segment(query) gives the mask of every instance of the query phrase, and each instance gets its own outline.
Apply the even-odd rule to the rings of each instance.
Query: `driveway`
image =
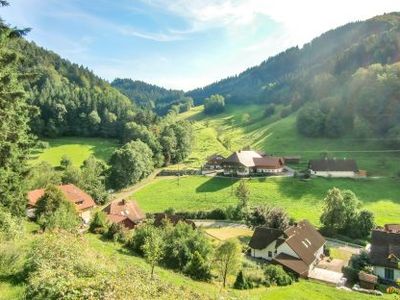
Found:
[[[319,267],[315,267],[309,274],[309,278],[324,282],[329,283],[336,285],[341,285],[343,282],[342,277],[343,279],[343,273],[320,268]]]

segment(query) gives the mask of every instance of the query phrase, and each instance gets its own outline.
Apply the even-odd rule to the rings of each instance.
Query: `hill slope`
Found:
[[[196,104],[201,103],[204,98],[217,93],[229,98],[231,102],[239,103],[260,102],[267,102],[285,100],[290,103],[291,99],[285,99],[281,96],[293,96],[298,92],[300,97],[306,96],[308,86],[304,85],[304,79],[309,79],[318,74],[329,73],[338,76],[348,76],[360,67],[367,66],[374,63],[386,64],[400,60],[400,34],[400,13],[392,13],[373,18],[366,21],[351,23],[325,33],[306,44],[301,48],[293,47],[263,62],[258,66],[250,68],[238,75],[227,78],[202,88],[197,89],[186,93],[194,99]]]
[[[146,83],[142,81],[127,79],[121,79],[117,78],[110,84],[115,88],[132,100],[136,104],[142,107],[155,110],[157,113],[162,115],[167,113],[171,109],[177,112],[183,112],[188,110],[192,106],[193,102],[191,98],[185,96],[183,91],[166,89],[158,86]]]

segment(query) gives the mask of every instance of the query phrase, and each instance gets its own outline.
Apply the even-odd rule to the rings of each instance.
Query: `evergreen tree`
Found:
[[[22,75],[18,71],[19,56],[14,51],[10,49],[9,45],[13,39],[19,39],[24,32],[20,30],[10,29],[0,19],[0,128],[0,206],[4,206],[16,215],[24,215],[26,203],[25,190],[25,185],[22,181],[26,173],[26,160],[28,155],[28,151],[32,143],[32,139],[28,133],[29,129],[28,124],[29,120],[30,108],[26,101],[25,93],[21,84]],[[7,1],[1,1],[0,6],[8,5]]]

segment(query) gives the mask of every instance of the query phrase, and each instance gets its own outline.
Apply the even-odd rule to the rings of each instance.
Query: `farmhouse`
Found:
[[[324,158],[326,159],[314,160],[310,160],[309,165],[309,169],[313,175],[324,177],[355,177],[359,171],[355,160],[351,159],[330,159]]]
[[[106,214],[108,220],[112,223],[120,224],[121,225],[128,229],[132,229],[142,222],[145,218],[145,214],[141,210],[136,202],[137,201],[127,201],[124,199],[120,200],[114,201],[107,205],[103,210]]]
[[[283,171],[284,166],[284,162],[283,158],[270,156],[264,154],[256,151],[250,150],[242,150],[235,152],[227,158],[222,162],[222,166],[224,170],[224,175],[230,175],[245,176],[249,175],[253,173],[279,173]]]
[[[207,158],[207,161],[205,165],[204,166],[205,169],[212,170],[218,170],[222,168],[222,163],[225,159],[226,158],[221,155],[217,154],[214,154]]]
[[[308,277],[308,273],[313,269],[323,256],[323,249],[326,241],[318,231],[306,220],[303,220],[285,230],[263,227],[263,226],[256,228],[249,245],[251,249],[251,256],[257,258],[261,258],[283,266],[287,270],[291,271],[304,278]]]
[[[95,203],[91,196],[72,184],[66,184],[57,186],[62,192],[68,201],[72,202],[75,206],[79,214],[79,215],[86,224],[89,223],[91,216],[91,208],[95,207]],[[39,199],[44,195],[46,189],[36,189],[28,192],[28,208],[27,213],[29,217],[34,217],[36,208],[36,204]]]
[[[400,224],[387,224],[383,227],[380,227],[372,230],[372,237],[370,253],[370,259],[374,269],[374,273],[383,280],[390,282],[395,282],[400,279]]]

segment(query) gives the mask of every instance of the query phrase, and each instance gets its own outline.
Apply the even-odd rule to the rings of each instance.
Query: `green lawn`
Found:
[[[318,158],[325,153],[333,157],[343,158],[343,157],[356,159],[360,169],[366,169],[370,175],[383,176],[392,176],[400,172],[400,152],[394,152],[379,139],[358,139],[350,134],[339,139],[315,138],[307,138],[298,134],[296,128],[296,114],[283,119],[279,117],[281,107],[277,108],[276,114],[266,119],[263,115],[264,107],[259,105],[244,105],[240,106],[228,105],[224,113],[213,116],[204,116],[202,106],[196,107],[191,110],[180,115],[180,118],[194,121],[195,131],[195,140],[192,154],[185,164],[191,167],[198,167],[204,164],[206,156],[215,153],[228,154],[232,151],[240,149],[247,146],[276,155],[301,155],[302,163],[299,168],[305,167],[309,159]]]
[[[334,187],[353,190],[363,203],[363,207],[374,212],[377,223],[381,225],[385,223],[398,222],[400,213],[400,181],[393,179],[365,179],[361,180],[343,179],[328,179],[318,178],[307,181],[290,178],[270,178],[268,179],[252,179],[248,181],[251,193],[250,200],[252,204],[263,203],[277,205],[286,208],[290,215],[297,219],[305,218],[318,225],[323,203],[323,199],[328,189]],[[211,209],[236,204],[237,200],[232,194],[238,182],[229,178],[217,178],[198,176],[191,176],[187,177],[181,177],[179,185],[177,179],[158,179],[134,193],[132,197],[136,199],[144,211],[149,212],[162,211],[170,207],[180,210],[192,210]]]
[[[65,138],[61,138],[46,140],[50,145],[49,149],[39,150],[34,150],[31,156],[32,163],[43,161],[47,161],[54,166],[58,166],[63,155],[67,155],[73,162],[74,166],[81,166],[84,160],[86,160],[90,155],[94,155],[98,158],[107,161],[118,145],[116,141],[112,140],[96,138],[89,138],[67,137]]]

